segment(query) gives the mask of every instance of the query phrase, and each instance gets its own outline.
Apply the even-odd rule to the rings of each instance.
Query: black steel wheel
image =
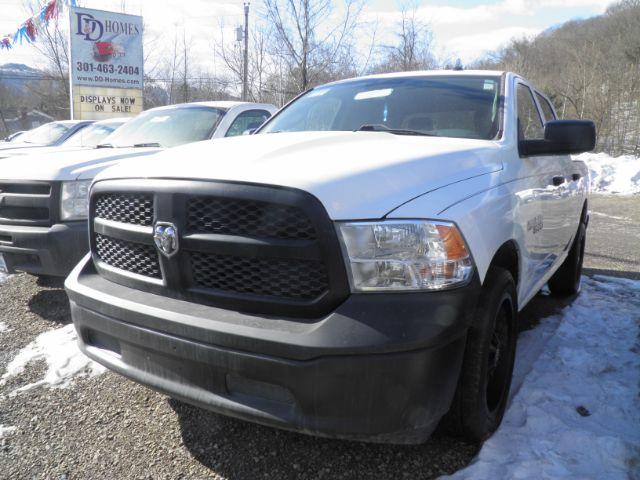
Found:
[[[450,410],[441,423],[441,429],[445,433],[463,437],[470,441],[483,441],[491,435],[501,423],[508,400],[514,364],[517,339],[517,299],[515,283],[510,273],[502,268],[491,268],[486,276],[476,311],[475,320],[468,332],[464,359],[456,392]]]

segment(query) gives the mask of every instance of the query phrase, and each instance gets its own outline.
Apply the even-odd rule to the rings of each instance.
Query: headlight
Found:
[[[473,269],[472,261],[465,242],[456,226],[452,223],[431,221],[395,220],[396,221],[339,223],[338,227],[342,240],[353,291],[435,290],[465,284],[472,275]]]
[[[88,199],[91,180],[64,182],[62,184],[60,212],[62,221],[87,219],[88,215]]]

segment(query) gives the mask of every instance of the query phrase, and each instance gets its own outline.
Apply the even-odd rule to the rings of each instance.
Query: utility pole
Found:
[[[242,101],[248,101],[248,39],[249,35],[248,30],[249,8],[250,3],[245,1],[244,6],[244,13],[245,17],[244,30],[244,57],[243,76],[243,80]]]

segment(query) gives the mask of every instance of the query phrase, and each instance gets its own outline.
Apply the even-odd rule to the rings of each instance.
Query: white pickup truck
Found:
[[[449,72],[443,71],[381,75],[341,81],[312,89],[281,110],[253,135],[225,141],[193,144],[159,154],[152,164],[135,161],[108,169],[91,185],[89,222],[91,251],[65,280],[81,348],[89,357],[132,379],[171,396],[231,416],[304,433],[381,442],[414,443],[424,441],[438,425],[471,440],[485,440],[499,425],[508,399],[516,346],[517,314],[546,283],[555,295],[578,293],[588,217],[586,167],[568,155],[594,149],[595,125],[588,121],[559,121],[548,99],[517,74],[485,71]]]
[[[159,107],[145,111],[116,130],[102,141],[96,148],[70,151],[62,145],[59,152],[51,151],[18,157],[18,152],[6,159],[0,150],[0,262],[10,272],[21,271],[40,276],[66,276],[89,249],[87,233],[87,202],[89,187],[95,175],[109,166],[138,157],[146,157],[167,148],[208,139],[241,135],[247,130],[259,126],[277,110],[274,105],[245,102],[218,101],[189,103]]]

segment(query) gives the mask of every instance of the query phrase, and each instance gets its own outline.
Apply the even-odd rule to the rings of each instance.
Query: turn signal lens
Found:
[[[453,260],[459,260],[469,257],[465,243],[458,229],[452,225],[438,224],[436,227],[442,240],[448,259]]]
[[[431,221],[418,221],[396,220],[398,221],[338,223],[338,227],[353,291],[426,290],[436,290],[464,284],[470,279],[473,269],[471,258],[465,242],[456,226],[451,223]]]

